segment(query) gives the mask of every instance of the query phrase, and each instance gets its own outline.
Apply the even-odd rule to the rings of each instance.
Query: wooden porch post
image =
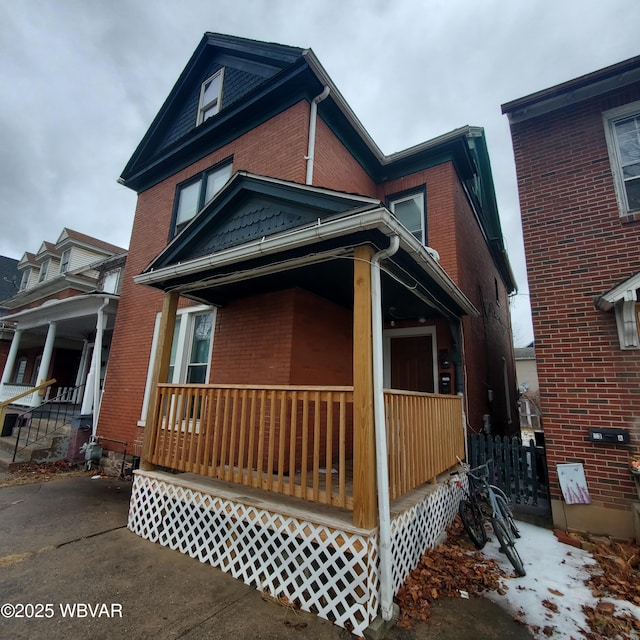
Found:
[[[180,294],[174,291],[164,293],[163,305],[159,329],[159,340],[153,366],[149,399],[145,421],[144,437],[140,465],[141,470],[152,470],[156,467],[149,459],[151,443],[157,427],[155,423],[155,415],[158,392],[157,387],[158,383],[166,381],[170,364],[171,349],[176,319],[177,306]]]
[[[371,275],[370,262],[375,250],[368,245],[354,249],[354,296],[353,325],[353,418],[354,422],[353,429],[353,525],[364,528],[374,528],[377,523],[376,469],[375,448],[372,346]]]

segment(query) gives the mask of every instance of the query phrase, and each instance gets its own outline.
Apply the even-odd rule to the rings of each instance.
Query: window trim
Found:
[[[174,371],[179,368],[178,379],[182,378],[187,369],[188,364],[185,360],[185,352],[188,360],[193,332],[193,317],[205,313],[212,313],[212,327],[206,375],[206,384],[210,383],[211,365],[217,318],[217,307],[207,305],[199,305],[179,309],[176,313],[176,319],[180,318],[180,326],[178,334],[178,345],[174,366]],[[151,346],[140,420],[137,426],[144,427],[146,423],[146,416],[148,408],[152,383],[152,374],[158,349],[161,312],[157,312]],[[189,345],[184,344],[189,337]],[[178,367],[175,363],[180,363]]]
[[[71,254],[71,249],[69,248],[64,251],[61,256],[59,269],[61,274],[65,273],[69,270]],[[64,260],[66,256],[66,261]]]
[[[121,269],[118,268],[107,271],[103,274],[102,283],[102,288],[103,292],[118,295],[120,286],[121,273]],[[113,287],[113,291],[109,291],[106,289],[107,277],[115,275],[115,286]]]
[[[32,270],[33,269],[29,268],[24,270],[22,276],[19,291],[24,291],[28,289],[29,282],[31,278],[31,272]]]
[[[225,168],[230,164],[230,176],[225,185],[226,185],[233,175],[233,156],[229,156],[221,161],[177,184],[175,190],[172,216],[169,235],[169,241],[176,237],[198,214],[208,202],[205,203],[207,178],[211,174]],[[179,231],[177,228],[177,223],[180,195],[183,190],[196,183],[200,183],[198,202],[194,216],[185,221]],[[211,199],[213,199],[216,194],[214,194]]]
[[[422,218],[421,222],[422,230],[422,236],[421,243],[428,247],[427,203],[426,185],[422,185],[422,186],[387,195],[386,198],[386,206],[395,217],[394,207],[396,203],[408,200],[420,195],[422,198]],[[414,236],[413,232],[409,231]]]
[[[196,126],[200,125],[208,118],[204,118],[204,113],[213,106],[216,106],[216,111],[211,118],[220,112],[221,108],[224,80],[224,67],[221,68],[202,82],[200,92],[198,106]],[[203,102],[206,89],[204,86],[213,81],[218,76],[220,76],[220,85],[218,94],[215,99],[213,99],[206,103]]]
[[[47,278],[51,260],[47,259],[41,264],[38,278],[38,282],[39,284],[45,281]]]
[[[630,209],[628,203],[621,166],[621,159],[617,140],[614,129],[616,123],[635,115],[640,118],[640,101],[636,101],[619,107],[602,112],[603,122],[608,153],[611,169],[613,177],[616,197],[620,217],[624,217],[640,213],[640,208]]]

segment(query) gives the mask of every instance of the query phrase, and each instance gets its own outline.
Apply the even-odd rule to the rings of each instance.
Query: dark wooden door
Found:
[[[429,334],[425,336],[412,336],[391,338],[390,343],[391,373],[391,387],[396,389],[434,393],[433,364],[433,351],[432,338]]]

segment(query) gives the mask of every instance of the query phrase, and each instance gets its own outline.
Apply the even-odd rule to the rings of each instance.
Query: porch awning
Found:
[[[347,306],[352,300],[353,247],[368,244],[378,249],[388,248],[391,236],[399,236],[400,250],[383,265],[383,306],[389,319],[446,316],[477,315],[478,311],[439,264],[437,253],[417,240],[379,201],[246,174],[237,175],[227,186],[134,281],[164,290],[178,290],[182,295],[212,304],[224,304],[232,298],[284,287],[302,287]],[[272,230],[293,219],[307,222],[265,235],[253,234],[253,239],[219,248],[221,242],[228,242],[228,229],[241,226],[235,216],[256,220],[255,212],[267,207],[271,209]],[[269,194],[263,193],[265,182],[269,188]],[[251,228],[243,234],[252,238]]]
[[[27,309],[2,317],[2,322],[14,322],[19,329],[46,335],[49,322],[55,322],[59,324],[59,336],[79,338],[94,330],[96,325],[96,315],[106,301],[107,304],[103,311],[107,317],[115,316],[118,306],[119,296],[105,293],[95,293],[93,294],[85,294],[59,300],[49,300],[34,308]]]
[[[627,350],[640,349],[640,303],[639,299],[640,285],[640,271],[620,283],[595,300],[596,308],[605,311],[615,310],[616,323],[621,350]]]

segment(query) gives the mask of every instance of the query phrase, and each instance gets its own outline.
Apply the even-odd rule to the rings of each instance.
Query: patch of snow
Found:
[[[496,537],[490,534],[490,540],[482,551],[485,556],[496,560],[511,578],[504,579],[505,595],[489,592],[487,597],[507,610],[515,617],[530,627],[536,638],[547,639],[542,630],[546,627],[553,627],[553,637],[576,638],[584,637],[583,631],[588,629],[586,618],[582,610],[583,605],[595,607],[598,601],[584,582],[591,576],[587,568],[595,562],[590,553],[559,542],[552,531],[526,523],[517,521],[522,537],[516,541],[516,548],[523,562],[527,575],[518,579],[507,557],[500,552]],[[604,597],[601,599],[615,604],[616,614],[629,613],[640,620],[640,608],[627,602]],[[553,611],[543,605],[544,599],[557,606],[557,611]]]

